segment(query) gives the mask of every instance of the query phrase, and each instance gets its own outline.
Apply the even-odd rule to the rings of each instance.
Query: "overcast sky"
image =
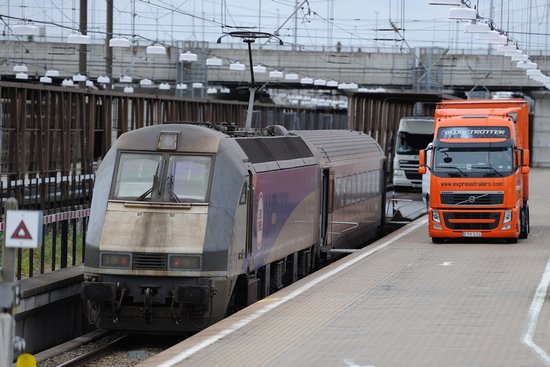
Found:
[[[224,33],[242,29],[258,30],[271,33],[276,31],[287,46],[295,42],[304,50],[336,45],[337,41],[344,47],[425,47],[436,46],[457,49],[487,48],[472,41],[472,36],[463,33],[463,24],[447,20],[448,7],[428,5],[429,0],[308,0],[296,13],[296,17],[291,17],[301,0],[114,0],[114,33],[128,36],[135,34],[150,40],[157,40],[169,43],[177,41],[203,41],[213,42]],[[470,0],[472,4],[479,4],[479,16],[492,18],[497,28],[508,32],[526,50],[546,50],[547,46],[549,0]],[[78,27],[79,9],[80,0],[0,0],[0,13],[12,17],[29,19],[46,23],[46,35],[50,37],[65,37]],[[88,29],[97,41],[105,38],[105,0],[88,0]],[[15,24],[20,20],[4,18],[6,24]],[[10,37],[9,32],[4,24],[4,37]],[[400,32],[390,31],[392,23]]]

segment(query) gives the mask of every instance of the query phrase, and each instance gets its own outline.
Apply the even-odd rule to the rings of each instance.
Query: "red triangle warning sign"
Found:
[[[32,238],[24,222],[22,220],[19,225],[16,228],[11,237],[11,239],[21,239],[32,240]]]

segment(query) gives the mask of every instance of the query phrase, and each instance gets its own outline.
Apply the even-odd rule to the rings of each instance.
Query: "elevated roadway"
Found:
[[[550,176],[550,170],[533,169],[531,181],[531,232],[529,238],[512,245],[499,242],[456,242],[434,245],[427,235],[426,218],[421,218],[383,239],[268,297],[141,364],[148,366],[373,366],[550,366],[550,305],[545,297],[550,279],[550,248],[547,242],[550,232],[547,219],[550,202],[546,189]]]

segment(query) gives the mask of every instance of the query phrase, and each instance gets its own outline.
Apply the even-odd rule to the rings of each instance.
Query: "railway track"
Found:
[[[128,338],[128,334],[123,334],[115,336],[115,338],[104,344],[99,345],[99,346],[80,355],[67,361],[56,366],[58,367],[62,367],[81,366],[88,362],[90,362],[100,358],[108,353],[121,344]]]

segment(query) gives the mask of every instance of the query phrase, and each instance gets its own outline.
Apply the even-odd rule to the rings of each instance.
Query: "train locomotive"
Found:
[[[378,144],[368,135],[356,131],[336,130],[289,131],[281,126],[273,126],[252,132],[237,129],[231,124],[164,123],[123,133],[106,155],[97,171],[85,248],[85,277],[82,286],[85,314],[98,328],[141,333],[193,333],[301,278],[347,249],[360,247],[372,240],[383,225],[385,217],[385,157]]]

